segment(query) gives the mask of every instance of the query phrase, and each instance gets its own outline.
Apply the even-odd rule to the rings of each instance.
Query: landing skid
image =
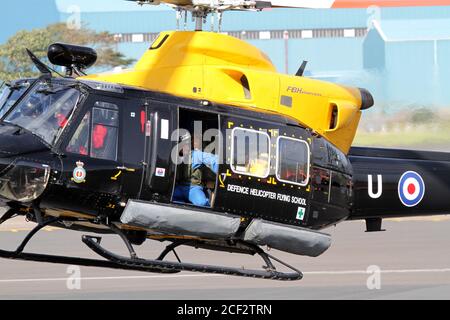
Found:
[[[56,264],[79,265],[79,266],[96,267],[130,270],[157,273],[175,273],[180,272],[175,270],[170,271],[166,270],[126,266],[109,261],[65,256],[60,256],[41,254],[29,253],[23,252],[26,246],[33,236],[45,227],[53,224],[56,222],[60,221],[59,218],[50,218],[37,225],[34,229],[30,231],[15,251],[0,250],[0,258],[29,261],[53,263]],[[10,214],[7,212],[0,220],[0,224],[15,216]]]
[[[100,237],[83,236],[82,241],[95,252],[106,259],[115,263],[128,267],[153,268],[170,271],[186,271],[208,273],[229,275],[267,279],[288,281],[299,280],[303,277],[302,273],[291,266],[262,251],[255,252],[263,258],[267,265],[263,267],[266,270],[257,270],[206,265],[188,263],[184,263],[179,260],[178,262],[171,262],[163,260],[167,253],[174,250],[178,246],[184,245],[187,243],[175,243],[165,249],[158,259],[154,260],[143,259],[136,257],[129,257],[120,256],[107,250],[100,245]],[[291,273],[277,272],[271,260],[272,259],[295,271]]]
[[[106,260],[101,260],[62,256],[57,256],[22,252],[33,236],[45,227],[62,221],[60,218],[48,218],[47,220],[39,219],[40,223],[34,229],[30,231],[22,242],[15,251],[0,250],[0,257],[10,259],[32,261],[106,268],[130,270],[157,273],[167,273],[171,274],[186,271],[218,274],[286,281],[300,280],[303,276],[301,272],[293,267],[263,251],[260,247],[241,241],[239,245],[245,247],[253,255],[257,254],[262,258],[265,263],[262,270],[257,270],[187,263],[181,261],[175,249],[180,246],[185,245],[196,246],[196,240],[179,240],[172,243],[163,250],[157,259],[153,260],[143,259],[139,258],[134,250],[132,245],[120,229],[112,224],[107,225],[111,230],[122,238],[130,254],[130,257],[121,256],[109,251],[100,245],[101,241],[101,237],[96,237],[83,235],[82,240],[88,247]],[[277,271],[271,260],[278,262],[294,272],[286,273]],[[165,261],[166,256],[172,251],[179,262]],[[13,216],[10,214],[1,218],[0,223],[7,220]]]

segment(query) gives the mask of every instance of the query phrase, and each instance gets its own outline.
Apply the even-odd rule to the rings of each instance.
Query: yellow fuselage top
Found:
[[[207,32],[172,31],[161,33],[151,46],[133,68],[116,73],[109,73],[85,76],[79,79],[93,80],[133,86],[183,97],[198,99],[235,106],[261,112],[276,113],[293,119],[324,137],[344,152],[347,153],[353,141],[360,118],[362,101],[360,90],[331,83],[296,76],[292,76],[278,73],[269,58],[257,48],[239,39],[222,34]]]

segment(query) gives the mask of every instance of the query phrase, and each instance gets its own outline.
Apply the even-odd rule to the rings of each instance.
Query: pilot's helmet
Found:
[[[63,102],[62,107],[62,111],[67,113],[73,109],[74,108],[77,101],[77,99],[76,95],[73,95],[71,96]]]
[[[41,103],[40,99],[37,97],[32,95],[24,105],[21,111],[23,115],[28,116],[36,115],[37,114],[41,113],[40,107]]]

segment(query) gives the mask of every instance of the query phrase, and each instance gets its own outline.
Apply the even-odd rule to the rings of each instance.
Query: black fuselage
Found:
[[[6,114],[0,127],[0,181],[10,180],[10,186],[4,183],[0,193],[6,205],[21,207],[37,206],[49,214],[94,219],[98,217],[118,221],[128,200],[137,199],[176,206],[189,207],[193,204],[172,201],[180,166],[173,162],[173,155],[179,141],[178,128],[191,129],[192,121],[201,121],[204,125],[202,133],[215,128],[217,135],[212,139],[219,143],[214,151],[222,158],[217,174],[210,177],[204,193],[209,192],[212,205],[208,210],[227,213],[247,218],[256,218],[314,229],[320,229],[347,219],[361,219],[384,216],[378,209],[386,210],[385,215],[397,216],[410,214],[394,194],[400,175],[408,169],[400,160],[394,162],[359,153],[349,157],[314,132],[287,118],[204,101],[191,100],[134,88],[110,87],[64,79],[54,81],[66,86],[78,86],[83,95],[55,142],[50,144],[34,134],[6,120],[14,109],[41,80],[37,80]],[[267,173],[259,174],[246,169],[252,162],[249,144],[245,140],[238,146],[236,132],[259,136],[258,139],[269,139],[268,150],[257,150],[256,154],[268,154]],[[109,118],[100,124],[114,135],[108,156],[99,156],[94,150],[97,121],[95,114],[107,114]],[[397,165],[395,173],[384,179],[384,197],[377,200],[367,197],[367,176],[389,172],[393,164]],[[296,164],[297,172],[294,180],[286,173],[281,173],[283,164],[279,158],[292,151],[293,156],[285,161],[289,165]],[[80,123],[88,121],[86,145],[73,148],[74,136],[81,138]],[[25,200],[10,192],[10,188],[36,196]],[[411,212],[425,215],[428,202],[424,201]],[[436,174],[441,175],[450,172],[448,162],[441,163]],[[297,151],[306,153],[303,174],[300,167],[301,161],[295,158]],[[238,166],[233,158],[241,153],[247,164]],[[8,172],[16,165],[27,167],[8,177]],[[445,199],[432,213],[443,209],[450,202]],[[299,150],[282,149],[283,143],[293,146]],[[38,183],[45,184],[40,193]],[[28,184],[32,191],[20,187]],[[30,171],[35,176],[30,184]],[[448,192],[450,185],[443,183]]]
[[[178,166],[171,160],[171,155],[178,142],[178,137],[173,137],[176,130],[192,120],[203,121],[209,129],[214,128],[221,134],[216,152],[222,155],[223,159],[213,185],[208,185],[215,198],[211,210],[231,213],[245,217],[257,217],[272,221],[318,229],[345,219],[349,216],[352,199],[351,166],[346,156],[327,141],[289,119],[275,115],[259,113],[234,107],[179,98],[168,95],[131,88],[121,88],[121,92],[106,89],[96,90],[95,86],[78,83],[85,94],[84,102],[78,105],[57,142],[50,146],[40,141],[39,137],[6,121],[1,124],[0,161],[4,167],[22,158],[48,165],[51,169],[50,177],[44,192],[35,200],[42,209],[73,215],[106,216],[117,219],[128,199],[139,199],[164,203],[172,203],[172,197],[175,186]],[[116,157],[112,159],[100,159],[87,154],[67,151],[67,147],[84,117],[99,101],[118,106],[118,128]],[[270,137],[270,170],[267,176],[241,173],[230,165],[230,156],[226,151],[235,128],[246,132],[261,131]],[[308,152],[309,174],[302,183],[280,179],[277,173],[277,143],[279,136],[303,144]],[[74,171],[77,167],[77,162],[82,162],[86,178],[81,182],[74,181]],[[69,85],[77,82],[70,80],[54,80]],[[11,205],[20,205],[13,199],[3,199]],[[179,204],[187,207],[190,203]]]

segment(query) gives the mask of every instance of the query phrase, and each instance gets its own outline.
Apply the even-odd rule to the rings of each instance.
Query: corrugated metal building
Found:
[[[450,82],[450,19],[427,19],[414,21],[406,20],[399,20],[375,22],[363,44],[364,62],[363,66],[367,73],[372,75],[372,89],[378,96],[387,97],[391,105],[387,107],[387,111],[401,101],[403,105],[408,104],[414,106],[426,105],[441,106],[450,106],[450,91],[447,87]]]
[[[261,12],[227,12],[224,16],[223,30],[229,34],[249,41],[267,53],[281,72],[295,73],[302,60],[308,60],[307,75],[322,79],[366,87],[374,92],[379,105],[393,102],[397,106],[414,102],[450,106],[450,92],[444,89],[450,74],[450,40],[450,7],[430,7],[424,8],[347,9],[323,10],[280,9]],[[133,3],[121,0],[65,0],[23,0],[29,5],[26,10],[21,10],[25,4],[9,2],[2,5],[7,8],[0,15],[1,19],[9,19],[9,27],[0,31],[0,42],[3,42],[20,28],[30,29],[54,22],[64,22],[70,19],[80,19],[81,23],[97,31],[108,31],[116,35],[119,50],[130,57],[139,58],[160,30],[176,29],[175,13],[170,8],[147,6],[140,7]],[[368,32],[373,20],[380,22]],[[46,12],[39,15],[35,12]]]

